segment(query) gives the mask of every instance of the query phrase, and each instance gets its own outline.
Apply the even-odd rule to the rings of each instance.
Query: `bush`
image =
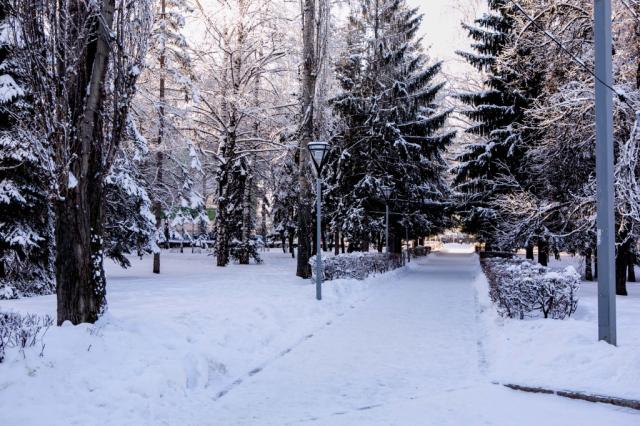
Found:
[[[370,253],[357,252],[328,257],[322,259],[323,267],[324,280],[343,279],[341,278],[362,280],[371,275],[387,272],[402,266],[402,257],[398,255],[379,253]],[[316,259],[314,255],[308,262],[312,267],[312,271],[315,276],[315,265]]]
[[[498,312],[505,317],[522,319],[541,315],[545,318],[563,319],[572,315],[576,311],[578,300],[579,276],[573,267],[568,267],[559,272],[552,271],[548,268],[519,259],[498,259],[494,258],[483,261],[483,267],[490,284],[490,297],[498,306]]]
[[[10,348],[17,348],[21,351],[28,347],[32,347],[38,344],[42,344],[42,349],[41,354],[44,349],[44,344],[42,340],[47,331],[53,324],[53,319],[49,316],[42,317],[30,314],[22,315],[15,313],[4,313],[0,312],[0,364],[4,359],[6,350]]]

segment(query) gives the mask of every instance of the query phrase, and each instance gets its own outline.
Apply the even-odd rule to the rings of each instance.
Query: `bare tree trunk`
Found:
[[[69,175],[64,196],[56,202],[56,263],[57,299],[57,322],[59,326],[67,320],[75,324],[86,322],[94,323],[106,308],[106,280],[103,267],[102,233],[104,168],[103,163],[103,138],[101,113],[104,96],[103,85],[106,77],[110,46],[106,36],[111,33],[115,4],[115,0],[103,0],[100,17],[90,14],[91,26],[98,36],[90,40],[85,47],[84,66],[79,67],[82,73],[75,88],[68,88],[81,102],[74,104],[77,120],[73,125],[77,131],[75,148],[73,154],[78,158],[70,164],[69,172],[73,174],[77,183],[71,184]],[[70,10],[71,15],[77,14],[76,20],[87,19],[82,5],[76,5]]]
[[[539,238],[537,243],[538,247],[538,263],[543,266],[548,266],[549,254],[549,249],[547,241],[543,238]]]
[[[165,69],[165,52],[161,51],[159,61],[160,70],[159,91],[159,126],[157,143],[158,149],[156,156],[156,181],[158,187],[162,185],[163,179],[163,163],[162,140],[164,135],[165,117],[165,77],[164,73]],[[162,204],[157,193],[154,205],[154,211],[157,231],[159,234],[162,224]],[[153,256],[153,273],[160,274],[160,249]],[[166,12],[166,0],[161,0],[161,19],[165,20]]]
[[[629,250],[628,259],[628,272],[627,281],[630,282],[636,282],[635,268],[636,260],[636,255],[633,251],[632,249]]]
[[[322,249],[325,253],[328,249],[327,244],[326,232],[326,223],[323,222],[322,227],[321,240],[322,238]]]
[[[629,246],[629,241],[628,239],[617,247],[615,260],[616,276],[616,294],[625,296],[628,294],[626,286],[627,270],[627,266]]]
[[[295,258],[294,241],[295,236],[294,231],[290,230],[288,235],[289,245],[289,251],[291,255],[292,258]]]
[[[593,278],[592,261],[592,252],[591,248],[587,248],[586,252],[585,253],[585,280],[589,281],[593,281],[594,277]]]
[[[302,13],[303,23],[302,29],[303,33],[303,61],[302,84],[302,120],[299,148],[299,188],[298,231],[298,255],[296,275],[303,278],[311,278],[311,267],[308,263],[311,251],[311,226],[311,203],[310,199],[311,193],[310,184],[307,178],[308,162],[307,146],[313,139],[314,125],[313,118],[314,110],[313,106],[316,81],[315,32],[315,20],[316,0],[304,0]]]
[[[534,249],[533,242],[532,244],[531,242],[527,244],[526,249],[526,259],[530,260],[534,260]]]
[[[243,198],[242,225],[242,231],[241,239],[243,244],[248,244],[250,236],[251,208],[251,197],[252,179],[250,176],[246,178],[245,183]],[[250,263],[250,258],[248,250],[243,250],[241,255],[239,259],[239,264],[246,265]]]
[[[340,244],[340,240],[339,231],[336,229],[334,232],[334,255],[339,255]]]

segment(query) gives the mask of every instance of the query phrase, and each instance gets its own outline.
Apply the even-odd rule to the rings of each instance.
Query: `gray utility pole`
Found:
[[[613,117],[613,94],[610,88],[613,84],[612,69],[611,1],[612,0],[594,0],[595,70],[596,160],[597,194],[598,300],[598,331],[599,339],[616,346],[615,266],[614,176]]]
[[[317,195],[316,199],[317,207],[316,240],[317,240],[316,257],[316,299],[321,301],[322,271],[321,246],[321,193],[322,189],[321,182],[320,172],[318,172],[317,183],[316,181],[317,189]]]

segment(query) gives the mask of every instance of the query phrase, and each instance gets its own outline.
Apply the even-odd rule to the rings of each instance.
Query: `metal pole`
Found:
[[[386,254],[390,253],[389,242],[389,209],[388,202],[386,202],[385,205],[385,224],[386,222],[385,229],[385,234]]]
[[[317,236],[316,271],[316,299],[321,301],[322,297],[321,293],[322,275],[321,243],[321,180],[318,175],[316,186],[317,194],[316,200],[317,206],[317,221],[316,232]]]
[[[613,94],[610,88],[613,84],[612,67],[611,4],[611,0],[594,0],[595,69],[596,80],[595,87],[596,143],[597,210],[598,284],[598,330],[599,340],[603,340],[616,346],[615,266],[614,189],[613,171],[614,163],[613,130]]]

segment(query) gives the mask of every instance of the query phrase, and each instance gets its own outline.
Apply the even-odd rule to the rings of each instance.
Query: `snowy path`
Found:
[[[636,412],[542,395],[523,394],[490,384],[483,374],[483,358],[475,292],[471,283],[479,270],[476,258],[470,254],[436,253],[420,263],[414,262],[395,278],[371,290],[370,298],[292,349],[232,387],[201,414],[203,423],[221,425],[277,425],[306,423],[329,425],[537,425],[596,424],[637,425],[640,418]]]

